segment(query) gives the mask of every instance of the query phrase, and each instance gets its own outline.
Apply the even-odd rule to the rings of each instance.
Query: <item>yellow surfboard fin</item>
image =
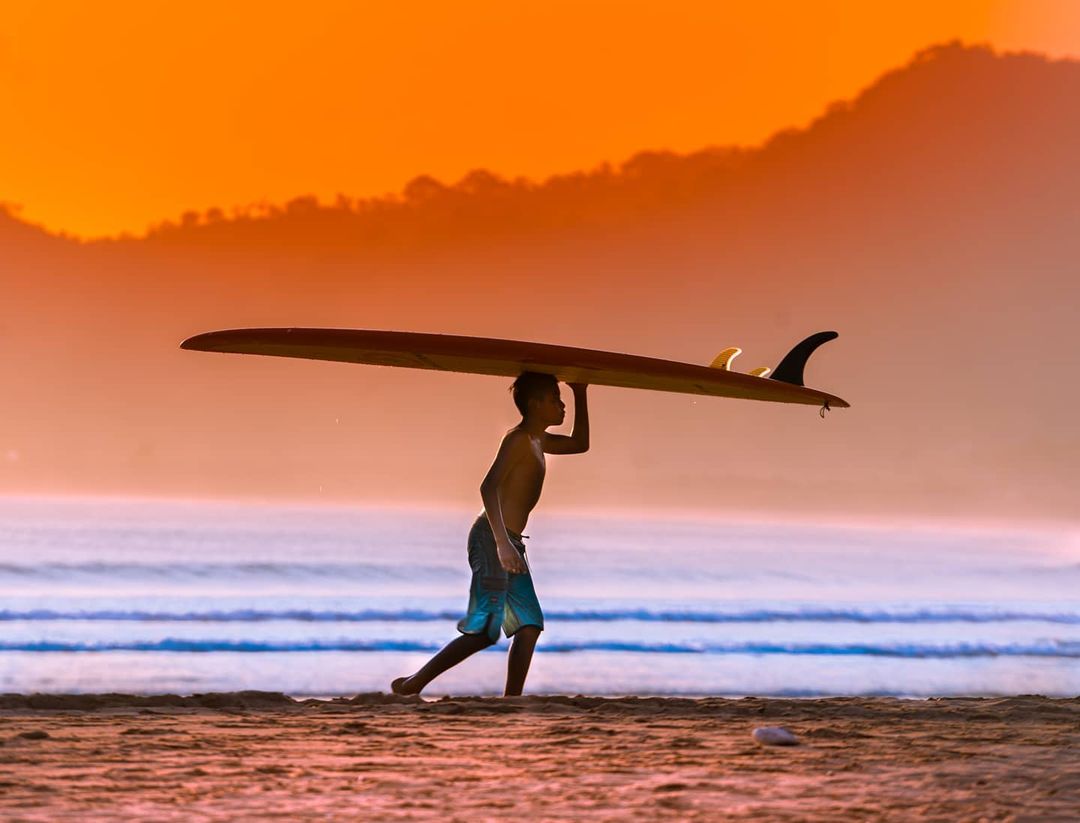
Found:
[[[725,349],[719,353],[709,366],[713,368],[721,369],[726,371],[730,371],[732,361],[743,351],[737,347],[731,347]]]
[[[759,367],[750,371],[749,374],[753,376],[760,377],[765,377],[771,372],[771,368],[767,367]]]

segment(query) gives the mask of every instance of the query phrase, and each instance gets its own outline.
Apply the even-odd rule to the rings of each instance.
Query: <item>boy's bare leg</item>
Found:
[[[405,695],[417,694],[439,675],[475,653],[494,644],[486,634],[475,635],[463,634],[450,642],[416,673],[410,676],[395,679],[390,685],[394,694]]]
[[[521,696],[536,644],[541,630],[534,626],[524,626],[514,634],[508,658],[507,678],[504,696]]]

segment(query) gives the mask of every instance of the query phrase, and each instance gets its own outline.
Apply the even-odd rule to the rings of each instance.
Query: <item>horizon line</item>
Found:
[[[1006,529],[1024,533],[1069,530],[1080,539],[1080,519],[1072,520],[1062,517],[1004,517],[876,511],[845,515],[832,510],[815,514],[810,512],[761,508],[733,509],[660,506],[644,509],[637,505],[624,508],[608,505],[554,505],[535,513],[536,519],[561,518],[742,524],[790,527],[839,528],[874,530],[902,527],[936,531],[977,532]],[[483,511],[482,502],[471,505],[450,500],[428,500],[408,502],[397,499],[328,500],[260,494],[209,496],[139,492],[30,492],[0,491],[0,515],[5,505],[22,503],[37,504],[202,506],[225,508],[252,509],[366,511],[405,511],[435,514],[460,514]]]

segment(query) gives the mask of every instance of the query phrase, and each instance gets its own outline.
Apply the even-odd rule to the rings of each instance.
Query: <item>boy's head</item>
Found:
[[[553,375],[534,372],[523,372],[514,382],[511,387],[514,402],[523,418],[539,416],[547,421],[547,425],[558,425],[565,416],[565,405],[562,403],[557,379]]]

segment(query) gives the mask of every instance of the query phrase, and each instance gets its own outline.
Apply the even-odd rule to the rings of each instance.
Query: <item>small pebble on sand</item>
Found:
[[[799,745],[799,740],[791,731],[783,727],[773,726],[755,728],[752,733],[753,738],[759,745],[776,746],[792,746]]]

